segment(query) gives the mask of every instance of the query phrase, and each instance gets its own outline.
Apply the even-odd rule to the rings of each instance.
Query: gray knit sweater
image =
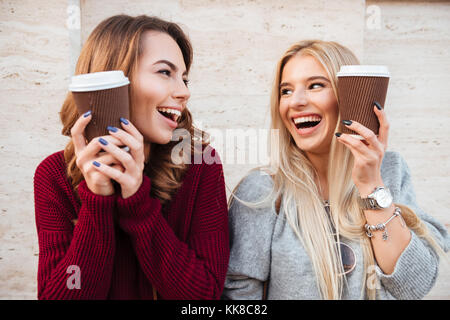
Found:
[[[277,215],[272,204],[262,208],[250,208],[235,200],[229,210],[229,218],[231,245],[231,255],[223,295],[224,299],[262,299],[264,282],[270,278],[267,299],[320,299],[313,268],[307,253],[287,222],[283,210]],[[377,299],[421,299],[429,292],[435,283],[438,272],[439,258],[427,242],[411,231],[412,239],[399,258],[392,274],[386,276],[378,266],[368,271],[369,282],[377,278],[371,275],[377,275],[378,281],[372,283],[377,286]],[[425,212],[417,205],[411,179],[410,171],[405,161],[398,153],[389,151],[385,153],[380,172],[384,183],[391,191],[395,203],[407,205],[423,220],[446,252],[450,247],[450,238],[445,227]],[[270,192],[273,183],[270,176],[259,171],[252,171],[242,182],[236,191],[236,196],[245,201],[254,202],[260,200]],[[362,251],[358,241],[342,240],[355,250],[357,264],[355,268],[347,277],[347,285],[344,290],[343,299],[365,299],[365,294],[361,295],[364,268],[362,258]]]

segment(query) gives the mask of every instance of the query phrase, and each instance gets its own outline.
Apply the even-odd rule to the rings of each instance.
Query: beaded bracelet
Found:
[[[405,222],[401,216],[401,210],[399,207],[395,207],[395,210],[393,214],[386,222],[375,225],[373,225],[365,224],[365,228],[366,234],[369,238],[373,237],[373,231],[383,231],[382,238],[385,242],[388,238],[388,235],[386,225],[392,220],[396,217],[400,217],[403,228],[405,226]]]

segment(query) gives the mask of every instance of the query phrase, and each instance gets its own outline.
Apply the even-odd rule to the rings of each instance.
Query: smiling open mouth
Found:
[[[309,116],[307,117],[302,117],[293,119],[295,125],[297,129],[302,129],[311,128],[317,126],[321,121],[323,119],[318,116]]]
[[[175,122],[180,118],[181,114],[180,110],[168,108],[157,107],[158,112],[165,117]]]

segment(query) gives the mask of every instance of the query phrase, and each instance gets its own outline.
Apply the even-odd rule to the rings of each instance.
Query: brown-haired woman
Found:
[[[171,141],[174,130],[178,127],[188,133],[192,143],[199,130],[194,130],[191,116],[186,106],[190,95],[187,85],[187,77],[192,61],[192,50],[190,42],[178,25],[154,17],[117,15],[105,20],[98,25],[85,43],[77,64],[76,74],[113,70],[122,70],[130,81],[130,119],[122,119],[121,128],[109,127],[109,135],[94,139],[88,144],[82,132],[93,116],[89,112],[79,116],[71,92],[67,96],[60,113],[64,134],[72,137],[65,149],[46,158],[37,168],[34,179],[36,222],[39,240],[38,299],[210,299],[218,299],[222,292],[229,256],[227,207],[222,166],[219,161],[198,164],[174,163],[171,159],[172,148],[179,142]],[[192,152],[206,152],[217,159],[215,152],[206,142],[202,144],[201,150],[192,144]],[[121,144],[130,147],[130,153],[120,149]],[[161,108],[171,112],[171,116],[161,114]]]

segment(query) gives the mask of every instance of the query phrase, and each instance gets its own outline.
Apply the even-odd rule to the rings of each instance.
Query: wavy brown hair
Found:
[[[130,115],[132,115],[134,103],[132,97],[133,79],[136,72],[139,59],[143,52],[143,34],[147,31],[156,31],[168,34],[175,40],[181,50],[188,73],[192,64],[193,52],[189,39],[178,25],[158,18],[143,15],[135,17],[124,15],[116,15],[104,20],[93,30],[82,49],[76,66],[75,75],[96,72],[116,70],[122,70],[129,79],[131,84],[129,90]],[[183,177],[188,168],[186,161],[180,164],[173,163],[171,156],[172,149],[179,141],[172,141],[165,145],[151,144],[151,157],[145,168],[145,174],[152,179],[152,186],[151,195],[161,200],[163,205],[170,201],[172,197],[181,185]],[[68,92],[60,113],[60,118],[63,124],[62,135],[70,136],[71,129],[79,116],[72,93]],[[64,155],[67,168],[67,176],[76,192],[79,184],[84,178],[76,163],[76,156],[72,140],[65,146]],[[206,134],[202,131],[193,127],[191,112],[184,108],[177,128],[185,129],[190,135],[191,154],[202,151],[194,147],[200,144],[193,144],[193,139],[200,139],[202,148],[209,143],[203,140]],[[185,143],[187,135],[181,137]]]

